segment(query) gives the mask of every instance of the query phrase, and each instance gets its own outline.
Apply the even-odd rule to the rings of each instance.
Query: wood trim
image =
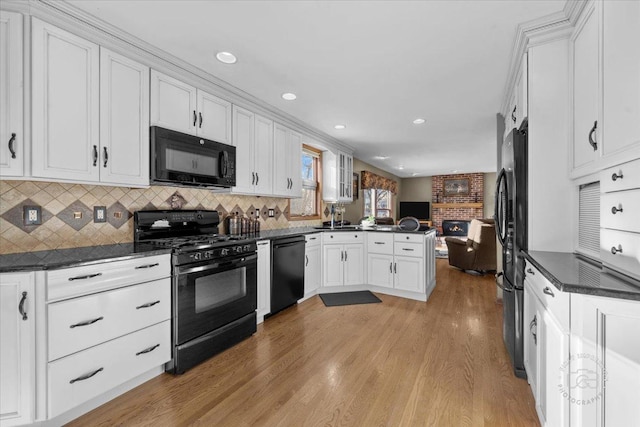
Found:
[[[477,203],[433,203],[432,208],[448,209],[451,208],[465,208],[482,209],[483,207],[483,203],[479,202]]]
[[[287,199],[289,214],[290,212],[289,221],[297,221],[318,220],[322,220],[322,151],[315,148],[306,144],[302,144],[302,148],[307,150],[312,151],[318,154],[317,166],[316,171],[317,182],[316,193],[316,200],[317,214],[313,216],[291,216],[291,199]]]

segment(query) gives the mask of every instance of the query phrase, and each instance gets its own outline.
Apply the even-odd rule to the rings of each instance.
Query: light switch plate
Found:
[[[23,206],[23,213],[24,225],[41,225],[42,221],[42,212],[40,206]]]
[[[106,206],[94,206],[94,208],[93,219],[94,223],[102,223],[107,222],[107,211]]]

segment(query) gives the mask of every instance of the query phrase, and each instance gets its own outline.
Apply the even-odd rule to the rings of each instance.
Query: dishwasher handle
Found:
[[[274,249],[278,249],[282,248],[289,247],[301,244],[301,243],[304,244],[304,240],[302,241],[296,241],[289,243],[281,243],[283,244],[278,243],[274,245]]]

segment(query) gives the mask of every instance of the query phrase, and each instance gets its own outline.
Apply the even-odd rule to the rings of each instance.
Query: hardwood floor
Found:
[[[254,336],[180,376],[161,375],[72,422],[71,426],[147,426],[410,426],[539,426],[532,396],[527,382],[513,376],[502,340],[502,307],[496,302],[494,276],[474,277],[449,267],[445,259],[437,261],[437,285],[428,302],[424,303],[378,294],[383,304],[325,307],[319,297],[314,297],[267,320]]]

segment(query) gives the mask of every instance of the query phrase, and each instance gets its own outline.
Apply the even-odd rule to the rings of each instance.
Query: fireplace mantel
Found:
[[[445,209],[452,208],[466,208],[481,209],[483,208],[483,204],[482,202],[479,202],[475,203],[433,203],[432,207],[435,208],[441,208]]]

